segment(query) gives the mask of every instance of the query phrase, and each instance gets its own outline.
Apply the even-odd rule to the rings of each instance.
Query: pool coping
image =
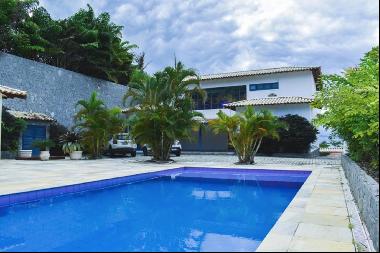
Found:
[[[353,245],[351,232],[348,228],[349,220],[346,206],[342,207],[346,203],[344,198],[333,199],[329,200],[330,194],[328,189],[327,192],[321,192],[321,186],[331,190],[333,195],[343,193],[341,182],[340,166],[321,165],[299,166],[271,164],[269,168],[266,166],[254,166],[246,167],[247,170],[253,169],[272,170],[305,171],[305,168],[310,169],[312,172],[308,178],[289,205],[279,218],[274,226],[264,239],[256,251],[349,251],[354,252],[355,248]],[[115,172],[113,177],[96,177],[95,181],[111,179],[118,175],[131,176],[153,172],[158,172],[173,169],[179,166],[186,167],[192,167],[181,164],[174,164],[163,167],[144,164],[140,170],[134,170],[127,172]],[[308,212],[309,205],[326,212],[325,208],[334,210],[336,204],[340,205],[337,209],[341,211],[338,215],[332,214],[311,216]],[[220,166],[207,165],[206,168],[218,168],[238,170],[235,166],[230,166],[218,165]],[[81,184],[86,184],[86,178],[81,178],[70,182],[70,184],[80,183]],[[18,188],[26,189],[30,190],[41,189],[41,185],[35,185],[31,187],[27,186]],[[345,237],[335,239],[334,234],[344,233]],[[143,170],[145,166],[150,166],[150,168]],[[325,237],[332,234],[332,238]],[[49,182],[50,189],[53,183]],[[337,218],[337,221],[332,220],[331,218]],[[7,195],[9,191],[5,190]],[[304,235],[300,236],[303,231]]]
[[[355,252],[356,250],[350,225],[350,217],[346,203],[346,198],[343,191],[341,182],[329,182],[323,174],[323,170],[319,169],[314,169],[311,174],[299,190],[293,199],[261,243],[255,252]],[[334,194],[342,191],[343,197],[335,198]],[[340,176],[339,171],[335,176]],[[324,193],[322,186],[326,188]],[[318,204],[314,203],[318,199]]]
[[[242,180],[247,181],[258,182],[269,184],[278,184],[289,185],[293,184],[302,185],[310,175],[312,171],[298,170],[279,170],[257,169],[231,168],[197,167],[186,166],[150,172],[98,180],[80,183],[34,190],[13,193],[0,195],[0,208],[37,201],[48,198],[54,197],[58,197],[71,194],[83,193],[89,191],[101,190],[111,187],[116,187],[122,185],[155,179],[155,178],[170,177],[174,178],[180,176],[184,178],[194,178],[212,180],[230,180],[237,181]],[[219,170],[223,170],[226,174],[221,174]]]

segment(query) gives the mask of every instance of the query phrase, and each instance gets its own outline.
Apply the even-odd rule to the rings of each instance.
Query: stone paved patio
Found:
[[[79,161],[61,160],[44,162],[38,161],[27,161],[5,160],[0,161],[0,195],[33,190],[80,183],[110,178],[185,166],[191,166],[241,168],[247,168],[303,170],[309,170],[313,172],[257,250],[260,251],[355,251],[352,232],[349,227],[351,214],[347,208],[346,201],[347,197],[343,189],[343,181],[339,159],[326,157],[317,159],[260,157],[256,159],[257,164],[247,166],[235,165],[236,157],[232,156],[210,155],[206,156],[196,155],[185,155],[178,158],[174,158],[177,162],[169,164],[153,164],[145,161],[149,158],[141,156],[134,158],[120,158],[96,160],[83,160]]]

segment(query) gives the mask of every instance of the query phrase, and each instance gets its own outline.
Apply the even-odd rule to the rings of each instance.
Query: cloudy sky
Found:
[[[56,18],[64,18],[90,3],[97,13],[107,12],[111,14],[113,22],[124,26],[124,39],[139,46],[138,52],[145,52],[148,72],[154,72],[167,65],[173,64],[174,54],[189,67],[195,68],[202,74],[284,66],[321,66],[324,73],[341,72],[343,68],[355,65],[363,54],[379,43],[379,0],[212,0],[63,0],[40,0],[41,4]]]

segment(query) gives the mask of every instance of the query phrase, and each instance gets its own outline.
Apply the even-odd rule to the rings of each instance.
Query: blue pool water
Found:
[[[0,208],[0,251],[254,251],[272,227],[293,198],[302,184],[298,183],[268,183],[257,181],[233,180],[213,180],[179,176],[175,177],[162,177],[140,182],[99,190],[45,199],[35,202]]]

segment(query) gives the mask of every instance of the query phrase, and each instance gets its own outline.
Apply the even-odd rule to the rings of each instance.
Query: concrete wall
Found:
[[[346,177],[349,182],[350,188],[356,202],[362,219],[366,225],[372,241],[376,250],[379,250],[379,184],[372,178],[368,175],[354,162],[347,156],[343,155],[342,158],[342,165],[345,172]]]
[[[103,80],[98,79],[74,72],[29,60],[9,54],[0,53],[0,84],[14,88],[20,89],[28,92],[28,96],[26,100],[14,99],[8,99],[3,101],[5,106],[15,110],[26,111],[30,111],[44,113],[53,117],[60,123],[68,127],[73,126],[73,116],[76,111],[75,106],[78,100],[89,98],[92,92],[96,91],[108,107],[122,106],[122,98],[126,91],[127,87]]]

